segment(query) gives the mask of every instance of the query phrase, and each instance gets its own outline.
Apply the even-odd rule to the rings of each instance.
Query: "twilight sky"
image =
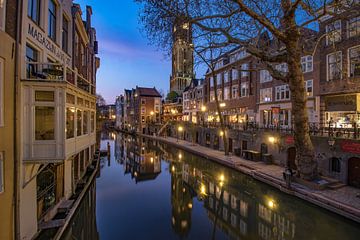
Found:
[[[131,88],[137,86],[153,87],[155,86],[166,94],[169,88],[169,78],[171,71],[171,64],[168,60],[164,58],[163,53],[155,50],[155,47],[149,45],[147,38],[140,33],[141,27],[138,22],[138,5],[131,0],[75,0],[74,2],[80,4],[83,10],[87,4],[92,6],[93,12],[92,25],[96,28],[99,45],[99,56],[101,59],[101,63],[97,78],[97,92],[102,94],[108,104],[115,102],[115,97],[123,93],[124,88]],[[85,18],[85,11],[82,16]]]

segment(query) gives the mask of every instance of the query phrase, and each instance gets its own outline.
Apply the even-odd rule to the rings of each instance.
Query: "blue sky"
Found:
[[[107,103],[113,103],[116,96],[121,94],[125,88],[131,88],[137,86],[156,87],[167,93],[169,86],[169,77],[171,73],[171,64],[169,60],[165,58],[162,52],[156,51],[154,46],[150,46],[147,39],[140,31],[141,27],[138,22],[138,16],[139,6],[131,0],[76,0],[75,3],[79,3],[84,10],[86,5],[92,6],[93,12],[92,23],[97,32],[97,39],[99,42],[99,56],[101,59],[101,64],[97,78],[97,92],[103,95]],[[82,16],[85,18],[85,11]]]

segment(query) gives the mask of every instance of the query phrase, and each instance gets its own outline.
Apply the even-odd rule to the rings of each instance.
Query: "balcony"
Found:
[[[21,80],[26,81],[49,82],[57,82],[70,84],[90,94],[95,95],[95,86],[89,81],[83,77],[76,71],[62,64],[55,63],[26,62],[26,78]]]

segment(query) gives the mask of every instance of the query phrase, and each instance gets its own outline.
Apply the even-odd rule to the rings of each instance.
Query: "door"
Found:
[[[297,168],[295,161],[296,157],[296,151],[295,147],[290,147],[289,149],[288,147],[287,154],[287,165],[292,169],[296,170]]]
[[[360,188],[360,158],[355,157],[348,159],[348,185]]]
[[[247,141],[243,140],[242,143],[242,150],[247,150]]]
[[[233,151],[233,142],[232,138],[230,138],[228,139],[229,145],[229,153],[232,153]]]
[[[196,143],[199,143],[199,132],[196,132]]]

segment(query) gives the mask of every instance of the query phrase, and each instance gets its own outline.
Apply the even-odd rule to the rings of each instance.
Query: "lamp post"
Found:
[[[183,131],[183,127],[181,126],[178,127],[177,141],[178,143],[179,141],[179,136],[182,131]]]

